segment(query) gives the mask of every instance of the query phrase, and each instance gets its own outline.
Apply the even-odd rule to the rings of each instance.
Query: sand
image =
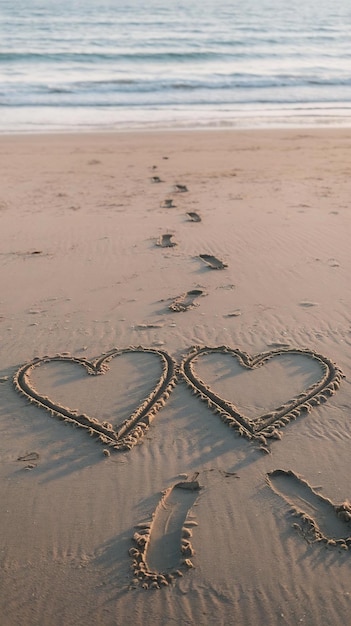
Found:
[[[2,626],[107,626],[191,624],[205,626],[306,624],[310,626],[348,624],[351,607],[351,521],[349,467],[351,440],[351,368],[350,215],[351,129],[279,130],[1,136],[0,233],[0,343],[0,497],[0,621]]]

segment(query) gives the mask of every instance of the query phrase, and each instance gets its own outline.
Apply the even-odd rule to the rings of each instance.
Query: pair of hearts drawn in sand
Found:
[[[164,405],[178,380],[182,378],[197,396],[219,415],[223,422],[250,440],[257,441],[265,446],[267,439],[281,439],[279,429],[305,411],[307,412],[336,392],[344,375],[339,367],[326,357],[311,350],[285,347],[261,353],[255,356],[251,356],[243,351],[226,346],[212,347],[193,347],[179,365],[166,351],[139,346],[120,349],[114,349],[92,361],[87,359],[65,355],[37,358],[19,368],[14,377],[14,383],[17,390],[26,396],[29,401],[46,410],[52,415],[87,430],[90,435],[98,437],[103,443],[117,450],[128,450],[138,443],[148,429],[156,414]],[[63,406],[36,391],[31,380],[31,373],[42,364],[58,361],[76,364],[84,369],[86,373],[94,376],[106,374],[111,360],[128,353],[146,353],[157,357],[162,365],[162,372],[154,387],[147,397],[117,429],[110,424]],[[254,370],[280,355],[303,355],[317,362],[321,368],[322,374],[319,380],[299,394],[274,410],[254,418],[247,417],[232,403],[221,397],[199,378],[195,369],[196,362],[203,356],[210,354],[220,354],[231,355],[245,370]]]

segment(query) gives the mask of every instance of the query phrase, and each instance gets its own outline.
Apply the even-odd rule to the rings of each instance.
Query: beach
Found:
[[[0,616],[1,626],[107,626],[192,624],[197,625],[326,626],[348,622],[351,605],[350,567],[351,523],[349,472],[350,444],[351,368],[350,217],[351,128],[216,130],[4,135],[0,139],[1,186],[0,191],[0,351],[0,491],[1,495]]]

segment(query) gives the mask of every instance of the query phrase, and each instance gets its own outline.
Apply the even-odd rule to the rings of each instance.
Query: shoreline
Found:
[[[124,137],[129,136],[149,137],[154,134],[156,137],[167,136],[173,137],[177,136],[198,135],[210,136],[227,134],[230,135],[256,135],[261,136],[270,134],[278,136],[286,132],[293,136],[305,131],[312,134],[333,134],[337,135],[351,132],[351,122],[349,126],[317,126],[313,125],[309,126],[300,125],[302,126],[250,127],[191,127],[187,128],[179,127],[151,128],[136,128],[114,129],[104,130],[100,129],[84,130],[62,130],[54,131],[46,129],[40,132],[31,131],[25,132],[0,132],[0,138],[6,139],[10,140],[14,138],[22,139],[31,139],[47,137],[60,138],[75,138],[94,137],[101,136],[102,139],[106,139],[120,136]]]
[[[113,127],[104,129],[100,127],[95,129],[88,127],[80,130],[76,128],[64,128],[56,130],[48,128],[41,130],[26,130],[0,131],[0,137],[48,135],[56,136],[63,135],[85,135],[132,134],[143,133],[147,134],[158,133],[199,133],[254,132],[287,131],[291,130],[296,132],[300,130],[312,131],[327,130],[334,131],[351,129],[351,119],[346,123],[324,123],[318,124],[314,123],[298,124],[276,124],[269,125],[259,124],[255,126],[251,124],[239,126],[230,125],[206,126],[170,126],[150,127],[144,126],[119,128]]]
[[[2,128],[0,124],[0,135],[35,134],[107,133],[142,132],[223,131],[292,129],[297,130],[301,128],[330,128],[334,129],[343,128],[351,128],[351,113],[350,108],[345,106],[334,109],[332,107],[321,113],[319,109],[301,107],[298,111],[280,110],[249,112],[233,112],[215,111],[211,114],[206,114],[202,111],[196,111],[174,114],[167,114],[163,111],[146,112],[137,110],[127,114],[123,110],[119,118],[117,111],[98,109],[94,110],[78,109],[67,110],[63,109],[58,117],[50,119],[45,109],[36,111],[34,117],[29,115],[27,119],[15,118],[9,122],[9,117]],[[6,114],[6,107],[3,107],[3,113]],[[93,121],[99,119],[98,124]]]

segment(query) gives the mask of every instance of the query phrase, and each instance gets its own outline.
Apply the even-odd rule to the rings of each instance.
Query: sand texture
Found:
[[[351,130],[222,131],[2,137],[0,144],[0,342],[0,494],[0,626],[145,626],[183,624],[198,626],[283,625],[331,626],[349,623],[351,610],[351,493],[348,473],[351,447],[351,395],[350,186]]]

